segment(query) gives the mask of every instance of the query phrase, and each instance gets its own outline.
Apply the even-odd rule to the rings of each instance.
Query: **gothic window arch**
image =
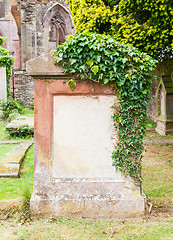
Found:
[[[48,9],[44,17],[44,24],[45,32],[47,32],[48,38],[48,42],[49,48],[48,50],[54,49],[65,41],[69,35],[73,35],[74,33],[74,26],[72,20],[71,14],[68,9],[67,9],[62,5],[58,3],[57,3],[52,6],[52,7]],[[48,30],[48,31],[46,30],[47,28]]]

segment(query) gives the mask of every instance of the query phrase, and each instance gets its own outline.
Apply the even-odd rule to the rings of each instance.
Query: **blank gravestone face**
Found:
[[[120,180],[121,176],[119,172],[116,172],[114,167],[112,165],[112,159],[111,157],[114,146],[117,140],[115,134],[115,130],[113,126],[113,121],[112,117],[114,109],[110,107],[115,103],[115,96],[62,96],[54,96],[54,122],[53,133],[54,135],[52,173],[54,178],[92,178],[115,177]]]

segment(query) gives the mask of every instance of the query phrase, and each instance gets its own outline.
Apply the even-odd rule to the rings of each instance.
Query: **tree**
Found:
[[[173,52],[173,5],[172,0],[68,0],[71,12],[72,12],[74,22],[77,32],[84,32],[88,31],[91,32],[102,33],[113,36],[118,41],[122,41],[130,44],[136,47],[140,50],[146,52],[161,61],[166,58],[173,58]]]

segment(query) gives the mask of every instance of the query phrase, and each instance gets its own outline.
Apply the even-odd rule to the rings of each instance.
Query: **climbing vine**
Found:
[[[5,67],[6,67],[6,71],[7,85],[7,96],[10,96],[10,85],[11,69],[14,62],[14,58],[9,54],[8,50],[2,47],[2,46],[5,42],[5,38],[1,37],[0,38],[0,66]]]
[[[112,154],[113,164],[118,170],[122,171],[125,175],[128,174],[132,177],[139,183],[141,183],[141,162],[143,149],[143,137],[145,133],[146,123],[146,110],[149,99],[149,95],[153,76],[151,72],[154,70],[156,61],[146,54],[140,52],[132,46],[117,42],[112,38],[99,34],[83,33],[72,36],[63,44],[58,47],[55,53],[55,58],[57,63],[61,63],[64,71],[72,74],[72,79],[70,80],[71,88],[75,87],[76,82],[74,77],[88,78],[92,81],[104,84],[109,84],[113,85],[114,89],[118,91],[118,100],[115,104],[115,112],[113,116],[115,128],[118,130],[119,139],[118,144]]]

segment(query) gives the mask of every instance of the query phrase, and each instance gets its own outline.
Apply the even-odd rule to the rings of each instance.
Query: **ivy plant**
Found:
[[[8,50],[2,47],[1,44],[2,46],[5,42],[5,38],[1,37],[0,38],[0,67],[5,67],[6,69],[7,86],[7,95],[9,98],[10,94],[10,85],[11,69],[14,62],[14,58],[9,54]]]
[[[69,81],[74,83],[76,76],[82,79],[87,78],[92,81],[104,84],[111,84],[118,93],[118,100],[115,104],[115,112],[113,116],[115,128],[118,132],[119,138],[118,144],[112,154],[113,164],[116,168],[125,174],[128,174],[132,177],[140,184],[142,180],[141,175],[141,162],[143,149],[143,137],[145,133],[146,125],[146,110],[149,99],[149,95],[152,83],[153,74],[152,73],[155,67],[156,61],[145,53],[141,53],[135,48],[129,45],[123,43],[117,42],[112,38],[101,34],[85,33],[81,33],[70,37],[66,42],[58,47],[55,53],[56,63],[62,63],[63,71],[72,74],[72,79]]]

